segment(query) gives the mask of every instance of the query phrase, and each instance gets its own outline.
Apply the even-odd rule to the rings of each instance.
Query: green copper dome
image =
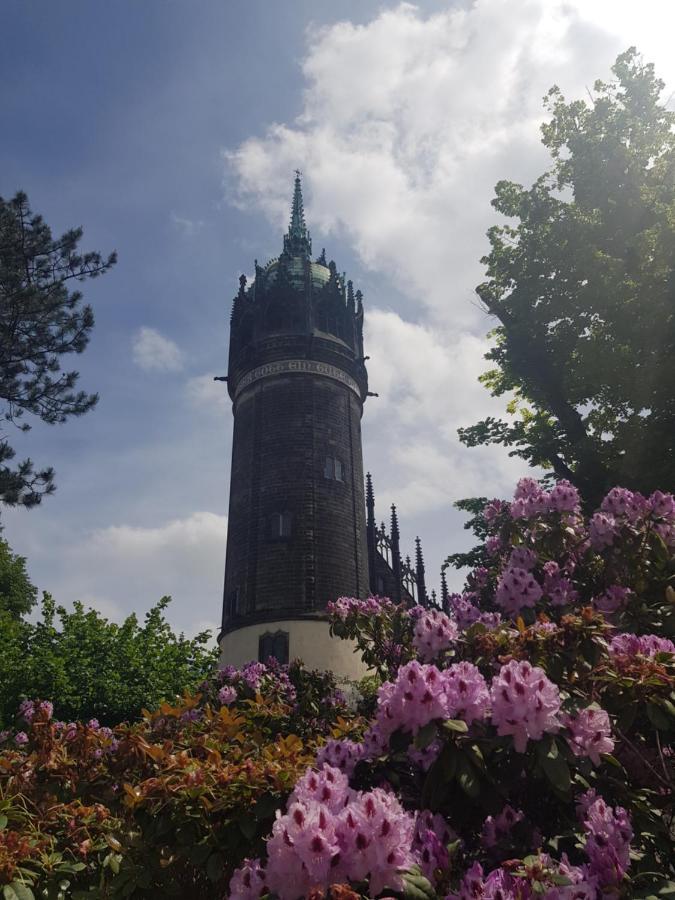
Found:
[[[300,290],[305,287],[305,269],[307,262],[303,256],[294,256],[286,261],[286,268],[290,282],[296,288]],[[330,280],[330,268],[318,262],[309,262],[308,266],[312,289],[317,292]],[[258,276],[265,288],[269,288],[276,282],[278,275],[279,259],[274,259],[267,264]]]

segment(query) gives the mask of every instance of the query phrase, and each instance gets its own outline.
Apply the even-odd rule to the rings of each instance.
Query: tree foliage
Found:
[[[35,623],[15,620],[8,616],[0,617],[0,722],[12,721],[21,698],[35,696],[53,702],[58,716],[67,720],[95,718],[107,725],[137,718],[144,707],[152,707],[198,685],[216,665],[217,650],[208,648],[210,633],[204,632],[191,639],[174,634],[163,614],[171,598],[166,597],[150,609],[141,625],[134,613],[119,625],[109,621],[94,610],[76,602],[72,611],[57,605],[46,593],[42,600],[41,618]]]
[[[52,425],[88,412],[97,403],[97,395],[76,389],[78,372],[60,370],[63,355],[82,352],[87,345],[95,321],[90,305],[82,305],[82,292],[71,287],[72,282],[94,278],[107,271],[117,261],[115,252],[105,259],[97,252],[82,253],[77,249],[83,233],[81,228],[72,229],[55,239],[41,216],[32,213],[26,194],[20,192],[11,200],[0,199],[0,399],[3,419],[25,431],[31,426],[24,418],[26,413]],[[5,435],[0,440],[0,500],[9,505],[33,506],[54,489],[54,471],[50,468],[36,469],[29,458],[12,468],[9,464],[16,454]]]
[[[476,289],[487,311],[498,319],[494,348],[486,355],[496,366],[481,378],[493,395],[515,394],[509,410],[516,418],[505,422],[491,417],[459,432],[466,445],[497,443],[513,449],[509,452],[576,484],[591,507],[616,483],[647,494],[656,488],[669,489],[675,484],[675,253],[675,116],[659,101],[663,84],[632,48],[617,58],[611,83],[596,82],[591,100],[567,102],[557,87],[551,89],[545,103],[553,118],[543,127],[543,142],[552,155],[552,166],[529,189],[508,181],[498,182],[493,207],[514,222],[489,229],[491,251],[485,259],[488,279]]]
[[[29,580],[26,570],[26,559],[14,554],[6,541],[0,539],[0,615],[6,613],[16,620],[30,612],[36,602],[37,590]]]

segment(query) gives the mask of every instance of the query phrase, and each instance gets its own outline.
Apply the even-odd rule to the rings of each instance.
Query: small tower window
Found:
[[[324,477],[329,480],[344,481],[343,464],[337,457],[326,457],[324,469]]]
[[[292,518],[289,512],[273,513],[268,520],[268,537],[273,540],[289,539],[291,535]]]
[[[289,633],[279,630],[276,633],[266,632],[259,637],[258,657],[258,662],[266,662],[270,657],[275,659],[282,664],[287,664],[289,657]]]

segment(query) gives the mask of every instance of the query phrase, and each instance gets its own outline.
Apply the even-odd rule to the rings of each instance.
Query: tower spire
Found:
[[[428,600],[425,581],[425,569],[420,537],[418,535],[415,540],[416,550],[416,578],[418,590],[418,603],[423,606],[428,606]]]
[[[441,568],[441,601],[443,610],[447,615],[450,612],[449,595],[445,568]]]
[[[370,586],[371,595],[377,595],[376,558],[376,530],[374,493],[371,474],[369,471],[366,475],[366,508],[367,512],[366,525]]]
[[[401,600],[401,571],[400,536],[396,506],[392,503],[391,510],[391,522],[390,535],[392,558],[391,566],[394,574],[394,599],[398,604]]]
[[[311,252],[311,240],[305,222],[300,170],[296,169],[290,221],[288,232],[284,237],[284,252],[291,256],[309,256]]]

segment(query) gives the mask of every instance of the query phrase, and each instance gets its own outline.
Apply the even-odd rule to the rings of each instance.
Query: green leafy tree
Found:
[[[17,619],[31,611],[36,601],[37,591],[28,578],[25,558],[14,554],[5,540],[0,539],[0,613],[6,613]]]
[[[0,655],[0,716],[5,723],[12,721],[22,697],[39,698],[53,701],[57,717],[68,720],[96,718],[106,725],[137,718],[142,710],[174,698],[185,690],[196,688],[213,669],[217,659],[217,650],[209,648],[210,632],[202,632],[192,639],[174,633],[163,615],[171,598],[165,597],[149,610],[142,625],[133,613],[119,625],[109,621],[94,610],[75,603],[72,612],[57,604],[45,593],[42,603],[41,618],[35,623],[19,622],[6,615],[0,618],[0,637],[3,649]]]
[[[96,277],[109,269],[116,261],[115,252],[105,259],[97,252],[80,253],[77,248],[83,233],[81,228],[72,229],[55,239],[41,216],[32,213],[26,194],[20,192],[11,200],[0,199],[0,402],[3,419],[27,432],[31,426],[23,417],[28,413],[50,424],[63,423],[70,417],[84,414],[96,404],[98,395],[76,390],[77,371],[61,371],[61,357],[71,353],[81,353],[87,345],[95,321],[90,305],[82,305],[82,292],[71,287],[72,282]],[[53,468],[36,469],[29,458],[11,467],[15,452],[4,435],[0,440],[0,500],[8,505],[33,506],[54,489]]]
[[[575,484],[590,507],[615,483],[646,493],[675,486],[675,149],[675,115],[659,100],[663,85],[633,47],[616,59],[611,83],[596,82],[591,100],[567,102],[557,87],[551,89],[545,103],[553,118],[542,127],[543,142],[552,155],[552,166],[528,189],[506,180],[497,183],[494,207],[513,222],[488,230],[491,252],[484,258],[488,279],[476,289],[487,311],[498,320],[494,348],[485,356],[496,365],[481,379],[495,397],[512,392],[511,421],[488,418],[459,432],[465,445],[500,444],[527,461]]]

